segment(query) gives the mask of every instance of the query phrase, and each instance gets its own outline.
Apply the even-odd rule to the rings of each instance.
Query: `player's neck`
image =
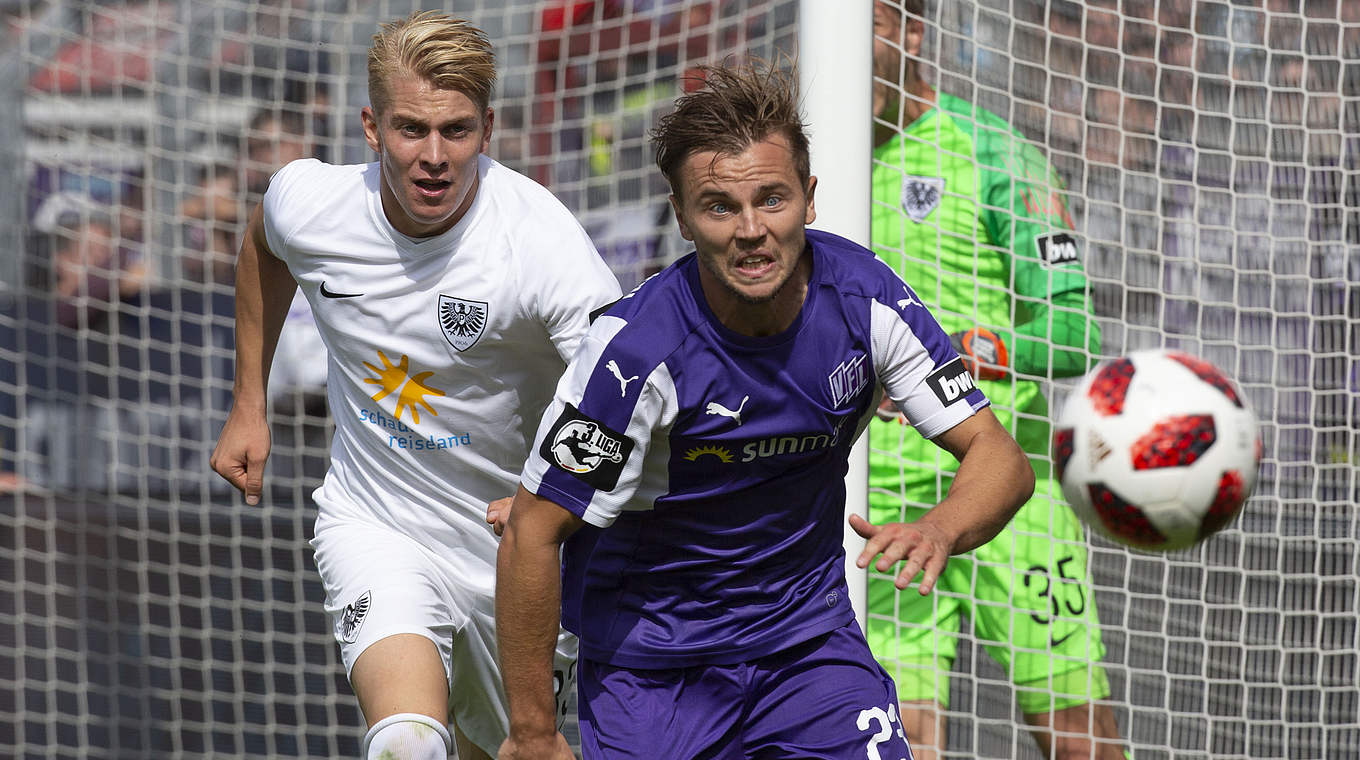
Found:
[[[924,80],[918,78],[907,86],[903,95],[889,99],[880,112],[880,118],[875,121],[874,134],[874,145],[881,145],[901,132],[934,107],[938,100],[936,90]]]
[[[710,310],[722,325],[732,331],[746,336],[759,338],[776,335],[790,328],[800,313],[807,295],[812,269],[810,246],[805,248],[791,276],[768,301],[754,303],[741,299],[700,267],[700,283]]]

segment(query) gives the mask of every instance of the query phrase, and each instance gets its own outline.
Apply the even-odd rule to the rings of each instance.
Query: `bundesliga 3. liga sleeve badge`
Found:
[[[468,300],[440,294],[438,301],[438,319],[443,335],[457,351],[465,351],[476,343],[482,335],[486,325],[488,316],[488,306],[486,302]]]
[[[571,404],[567,404],[540,447],[540,455],[550,464],[573,475],[597,490],[610,491],[615,487],[633,447],[632,439],[586,416]]]

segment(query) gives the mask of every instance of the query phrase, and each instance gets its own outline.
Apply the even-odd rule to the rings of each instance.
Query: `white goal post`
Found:
[[[869,242],[871,0],[131,0],[9,0],[0,10],[0,310],[0,611],[0,728],[0,757],[49,758],[357,756],[363,723],[340,666],[308,542],[315,513],[309,495],[326,463],[329,427],[302,312],[274,398],[274,447],[263,505],[247,508],[206,465],[231,399],[231,259],[246,212],[277,162],[304,153],[346,163],[369,160],[356,114],[367,101],[364,53],[378,23],[432,6],[471,18],[495,41],[499,64],[493,156],[548,186],[577,214],[626,289],[684,253],[645,137],[697,64],[747,56],[798,59],[812,136],[819,227]],[[1260,483],[1239,520],[1204,545],[1168,555],[1143,554],[1090,536],[1091,568],[1119,732],[1138,759],[1360,757],[1360,138],[1360,2],[1334,0],[928,0],[923,62],[935,88],[1002,116],[1057,169],[1089,279],[1105,357],[1161,346],[1201,355],[1236,378],[1261,420],[1264,446]],[[951,681],[948,756],[1038,758],[1008,680],[965,625]],[[855,511],[866,507],[863,443],[847,485]],[[1072,381],[1044,381],[1043,392],[1056,410]]]

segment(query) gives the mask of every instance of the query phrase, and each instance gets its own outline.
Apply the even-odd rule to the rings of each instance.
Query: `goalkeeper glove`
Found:
[[[995,333],[985,328],[976,327],[969,330],[957,332],[950,335],[951,343],[975,378],[983,380],[998,380],[1005,379],[1009,373],[1009,359],[1006,347],[1002,339]]]

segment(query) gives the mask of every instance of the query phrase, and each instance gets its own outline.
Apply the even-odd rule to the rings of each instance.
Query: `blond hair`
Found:
[[[465,94],[482,109],[488,107],[496,77],[494,50],[486,34],[469,22],[435,11],[418,11],[405,18],[382,24],[379,32],[374,35],[368,56],[369,99],[374,112],[383,113],[390,104],[387,79],[398,72],[416,74],[440,89],[451,89]]]

